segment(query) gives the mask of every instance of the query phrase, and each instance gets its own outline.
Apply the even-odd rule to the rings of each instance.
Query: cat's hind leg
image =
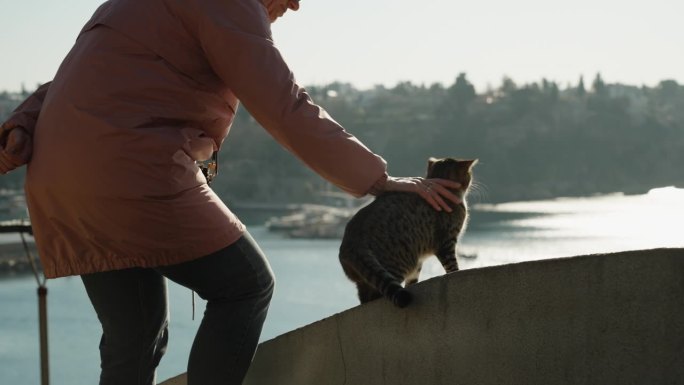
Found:
[[[375,289],[366,283],[362,282],[357,284],[358,296],[361,303],[363,304],[382,297],[382,294]]]

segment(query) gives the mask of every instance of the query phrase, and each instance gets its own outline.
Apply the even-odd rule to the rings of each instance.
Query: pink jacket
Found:
[[[34,152],[27,173],[25,190],[35,237],[46,276],[50,278],[132,267],[150,267],[184,262],[212,253],[234,242],[245,230],[240,221],[210,189],[194,161],[204,159],[226,139],[239,99],[254,117],[281,144],[320,175],[354,196],[363,196],[385,173],[386,163],[346,131],[309,98],[304,89],[300,87],[272,41],[267,12],[259,0],[110,0],[101,6],[84,28],[50,84],[42,87],[9,118],[33,132]]]

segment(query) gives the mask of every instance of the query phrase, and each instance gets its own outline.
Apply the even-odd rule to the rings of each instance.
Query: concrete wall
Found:
[[[594,384],[684,384],[684,249],[657,249],[539,261],[462,271],[423,282],[413,287],[416,303],[405,309],[396,309],[386,299],[354,308],[261,344],[244,385],[366,385],[467,384],[471,385]],[[164,384],[185,385],[183,375]]]

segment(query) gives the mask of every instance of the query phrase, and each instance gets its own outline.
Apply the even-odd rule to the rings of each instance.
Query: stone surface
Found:
[[[359,306],[261,344],[244,385],[361,385],[472,384],[476,385],[587,384],[684,384],[684,249],[656,249],[538,261],[462,271],[428,280],[411,287],[416,303],[399,310],[383,299]],[[185,377],[181,376],[164,385],[183,385]]]

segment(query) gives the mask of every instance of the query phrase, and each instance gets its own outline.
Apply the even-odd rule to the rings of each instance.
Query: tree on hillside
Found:
[[[576,91],[577,89],[577,95],[581,97],[584,97],[586,94],[586,88],[585,88],[583,76],[580,76],[579,82]]]

